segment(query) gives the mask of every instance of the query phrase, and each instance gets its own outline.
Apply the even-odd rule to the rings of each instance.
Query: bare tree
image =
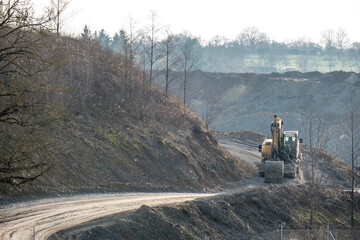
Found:
[[[350,40],[347,33],[346,32],[343,28],[339,28],[336,33],[336,42],[337,52],[337,56],[339,60],[342,64],[342,68],[344,68],[344,63],[343,59],[345,48],[346,50],[349,46]]]
[[[229,43],[229,39],[223,36],[217,35],[211,39],[210,40],[208,44],[208,46],[216,47],[223,46],[224,46]]]
[[[307,72],[308,70],[309,60],[309,56],[305,55],[300,55],[297,60],[297,62],[299,69],[301,69],[302,72]]]
[[[134,106],[137,111],[139,115],[140,121],[143,121],[145,117],[147,109],[148,109],[148,103],[146,98],[148,97],[150,92],[149,89],[149,85],[147,82],[149,75],[149,73],[147,69],[148,65],[148,51],[149,49],[147,43],[146,45],[146,40],[147,36],[146,35],[143,31],[139,33],[138,39],[138,43],[140,47],[140,49],[137,54],[140,56],[139,61],[139,65],[142,68],[141,73],[139,77],[141,81],[140,85],[137,89],[137,97],[136,101],[133,102]]]
[[[83,55],[83,60],[85,61],[85,65],[84,70],[85,68],[86,73],[84,77],[78,77],[75,82],[81,86],[77,89],[79,89],[79,94],[78,92],[81,102],[81,108],[83,112],[85,109],[86,104],[86,100],[90,97],[91,89],[95,79],[94,78],[94,53],[93,48],[94,48],[91,30],[85,25],[82,35],[81,43],[84,47],[86,50]],[[72,73],[73,65],[71,62],[69,67],[70,67]]]
[[[355,190],[360,179],[359,159],[360,153],[360,114],[359,110],[360,106],[360,102],[354,102],[354,98],[355,96],[354,92],[350,92],[350,97],[349,106],[345,115],[344,122],[342,123],[344,132],[343,139],[344,146],[341,148],[345,150],[345,155],[349,160],[351,164],[350,180],[351,186],[351,195],[350,193],[351,201],[351,206],[350,219],[352,230],[354,230],[355,224],[355,202],[356,204],[355,195]]]
[[[276,64],[279,60],[280,58],[278,48],[277,50],[274,42],[267,46],[267,50],[262,53],[262,57],[264,61],[264,66],[274,68]]]
[[[157,47],[158,43],[157,39],[157,35],[160,29],[159,29],[157,24],[156,21],[157,15],[155,11],[151,11],[151,25],[150,25],[148,30],[149,34],[148,37],[149,45],[149,49],[148,53],[150,69],[149,70],[149,83],[150,89],[154,78],[153,73],[153,69],[156,62],[161,58],[161,54],[157,52]]]
[[[33,11],[29,1],[23,0],[18,0],[6,3],[0,1],[0,54],[0,95],[3,107],[0,111],[0,122],[21,123],[20,119],[12,116],[29,106],[16,102],[20,97],[37,90],[28,88],[27,82],[37,83],[36,79],[42,71],[50,67],[46,60],[41,55],[41,36],[39,32],[46,27],[50,20],[49,16],[44,16],[40,18],[33,17]]]
[[[135,22],[131,16],[130,16],[128,20],[128,29],[126,32],[124,29],[120,30],[120,36],[122,44],[123,62],[124,66],[123,70],[124,88],[124,102],[128,101],[128,94],[131,102],[134,96],[133,94],[134,88],[133,76],[135,59],[136,53],[138,49],[138,46],[136,42],[136,37],[137,33],[135,29]]]
[[[242,31],[238,37],[238,41],[241,42],[250,47],[252,55],[257,53],[257,48],[260,44],[264,42],[268,42],[268,38],[266,34],[261,32],[260,31],[257,27],[247,27]]]
[[[53,10],[54,15],[53,20],[54,22],[57,35],[59,35],[65,19],[64,15],[66,10],[68,7],[71,1],[69,0],[50,0],[50,5]]]
[[[181,53],[180,61],[181,67],[183,74],[183,99],[184,115],[186,112],[186,108],[188,100],[189,93],[191,89],[192,85],[192,82],[191,82],[194,71],[198,67],[200,56],[200,54],[196,51],[196,47],[198,43],[198,39],[194,38],[187,34],[185,34],[181,40],[182,40],[180,49]]]
[[[58,120],[60,115],[54,104],[49,101],[50,97],[49,91],[53,90],[45,74],[52,66],[50,59],[52,58],[47,51],[48,47],[47,43],[51,41],[44,34],[48,28],[51,17],[48,13],[41,16],[35,16],[29,0],[16,0],[5,2],[0,0],[0,130],[0,141],[2,153],[0,160],[0,182],[6,182],[13,185],[18,185],[33,180],[42,175],[54,164],[53,159],[56,154],[52,151],[53,141],[49,137],[49,131],[55,131],[54,123]]]
[[[348,58],[349,56],[349,62],[351,66],[356,67],[360,72],[360,42],[354,42],[348,52],[349,52]]]
[[[306,170],[305,174],[310,180],[309,186],[310,198],[310,210],[309,227],[312,228],[313,226],[314,208],[317,190],[326,182],[326,176],[321,170],[324,166],[324,161],[321,161],[324,156],[323,150],[330,140],[332,135],[331,127],[328,122],[316,114],[312,111],[302,114],[304,118],[301,120],[304,134],[307,136],[308,144],[307,158],[305,155],[304,160],[307,160],[306,166]]]
[[[321,41],[324,45],[324,47],[326,55],[325,57],[329,67],[329,71],[332,71],[334,65],[335,57],[334,59],[336,47],[336,37],[334,32],[332,29],[328,29],[324,31],[323,30],[321,37]]]
[[[172,34],[170,30],[166,28],[166,35],[165,39],[161,42],[162,59],[161,64],[161,69],[163,69],[163,74],[165,78],[165,91],[167,95],[171,84],[176,78],[176,73],[175,71],[178,64],[180,60],[178,55],[176,53],[176,43],[174,34]]]
[[[326,29],[328,30],[324,30],[321,34],[321,41],[324,45],[325,50],[327,51],[333,49],[335,46],[336,40],[335,36],[336,36],[333,30],[331,29]]]
[[[205,109],[204,118],[206,129],[209,129],[209,127],[218,116],[220,113],[219,109],[217,109],[219,102],[219,96],[215,96],[208,94],[206,94],[205,97]]]

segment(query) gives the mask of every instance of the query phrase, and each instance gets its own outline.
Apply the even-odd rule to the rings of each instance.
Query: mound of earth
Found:
[[[240,192],[224,195],[220,195],[211,199],[201,199],[176,205],[152,208],[143,206],[136,212],[114,216],[94,221],[78,227],[61,231],[53,235],[53,239],[59,238],[84,239],[206,239],[268,239],[279,236],[279,223],[285,223],[285,230],[295,238],[297,234],[304,234],[304,232],[293,230],[308,229],[310,209],[309,189],[306,185],[298,186],[270,186],[266,188],[258,187],[248,188]],[[332,229],[348,229],[350,212],[349,213],[350,203],[349,192],[334,189],[318,188],[315,197],[314,224],[315,231],[307,231],[308,237],[324,233],[322,227],[329,223]],[[348,232],[338,231],[333,230],[336,239],[346,239]],[[356,211],[360,210],[359,200],[357,200]]]

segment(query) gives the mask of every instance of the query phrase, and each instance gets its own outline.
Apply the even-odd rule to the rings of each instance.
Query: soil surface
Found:
[[[81,195],[70,198],[57,198],[49,199],[33,202],[18,203],[10,205],[4,205],[1,214],[0,237],[3,239],[31,239],[34,231],[33,227],[35,226],[36,239],[45,239],[51,235],[63,229],[76,228],[75,226],[81,224],[78,231],[82,232],[84,228],[90,228],[83,223],[93,220],[91,226],[103,225],[104,220],[108,225],[112,223],[111,218],[101,218],[112,214],[138,209],[141,205],[153,206],[183,202],[200,197],[212,196],[214,194],[168,194],[164,193],[152,194],[138,194],[118,195]],[[237,138],[229,136],[219,136],[218,141],[219,145],[226,149],[230,150],[234,155],[239,157],[255,166],[260,160],[259,154],[256,147],[256,139],[244,138]],[[242,188],[245,185],[263,185],[263,179],[256,177],[242,184]],[[240,154],[236,155],[234,154],[243,152],[247,154]],[[53,237],[56,239],[56,233]]]
[[[229,239],[236,239],[248,236],[255,236],[266,231],[276,228],[277,221],[281,221],[280,206],[270,201],[284,201],[283,193],[292,198],[286,207],[289,211],[293,201],[303,201],[307,207],[307,188],[305,184],[308,180],[306,174],[309,163],[306,157],[301,167],[300,177],[293,179],[286,179],[280,184],[264,184],[264,178],[258,176],[257,172],[253,173],[253,177],[239,183],[237,188],[223,192],[223,196],[194,202],[182,203],[200,197],[212,196],[215,194],[140,194],[114,195],[86,195],[77,197],[73,199],[51,199],[34,203],[25,203],[5,206],[1,213],[0,236],[4,239],[24,239],[23,236],[31,237],[33,233],[33,226],[35,225],[36,236],[43,239],[51,235],[50,239],[98,239],[102,238],[111,239],[176,239],[183,236],[188,239],[216,239],[212,236]],[[247,134],[242,133],[228,134],[215,133],[216,139],[220,146],[255,167],[260,162],[261,158],[258,147],[264,136],[256,133]],[[323,162],[327,161],[319,171],[324,172],[332,186],[344,186],[344,176],[347,164],[337,159],[324,157]],[[245,208],[251,207],[256,219],[260,214],[262,219],[254,220],[250,215],[246,215],[246,222],[236,211],[244,211],[244,209],[239,210],[229,209],[232,200],[240,204],[238,198],[243,199],[251,205],[240,205]],[[193,224],[207,224],[205,218],[210,218],[211,225],[224,231],[227,227],[234,228],[228,233],[219,233],[204,226],[198,226],[193,229]],[[241,230],[234,232],[238,227],[233,226],[233,217],[241,222]],[[266,209],[263,201],[273,204],[275,209]],[[166,204],[170,207],[152,208],[152,207]],[[263,211],[270,211],[272,215],[265,216]],[[287,219],[291,219],[291,212],[284,215]],[[325,205],[328,200],[323,196],[321,200]],[[343,168],[344,172],[335,170],[340,166]],[[281,189],[276,193],[272,193],[273,189]],[[347,199],[345,191],[341,197]],[[184,218],[189,222],[183,225]],[[261,224],[265,224],[267,228],[263,229]],[[300,204],[299,211],[304,210]],[[135,209],[139,209],[135,212],[128,212]],[[306,145],[302,150],[306,152]],[[192,208],[195,208],[197,212],[193,212]],[[327,191],[339,191],[337,190],[322,190]],[[153,229],[162,229],[158,232]],[[116,213],[122,213],[119,215],[112,215]],[[299,226],[294,223],[294,228]],[[160,223],[160,227],[154,226]],[[209,217],[210,212],[213,217]]]
[[[243,188],[237,192],[216,196],[211,198],[158,207],[143,206],[135,212],[114,215],[109,218],[94,221],[57,233],[58,239],[130,239],[204,239],[279,239],[279,223],[285,223],[285,231],[293,233],[292,238],[301,239],[322,239],[324,232],[322,228],[328,222],[336,239],[349,239],[349,231],[347,231],[349,224],[349,193],[336,189],[318,188],[315,200],[316,206],[314,213],[314,224],[316,231],[298,231],[308,227],[310,208],[309,189],[304,185],[291,186],[277,185],[270,185],[266,187],[251,187]],[[54,234],[51,239],[57,239]],[[322,236],[319,238],[312,238],[315,236]],[[341,229],[345,231],[336,232]]]
[[[33,239],[34,233],[37,240],[46,239],[52,234],[63,229],[72,227],[91,220],[118,213],[137,209],[144,204],[151,207],[167,204],[174,204],[196,199],[197,198],[213,196],[214,194],[173,193],[138,193],[136,194],[92,195],[80,196],[74,199],[61,199],[57,201],[53,199],[44,200],[40,202],[25,204],[16,204],[5,208],[1,210],[0,227],[0,239],[4,240],[11,239],[16,240]]]

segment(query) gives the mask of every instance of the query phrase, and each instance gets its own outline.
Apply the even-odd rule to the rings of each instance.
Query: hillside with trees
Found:
[[[0,29],[1,47],[0,123],[1,133],[0,174],[1,198],[5,199],[12,196],[35,196],[52,194],[101,191],[198,190],[229,187],[245,178],[252,168],[242,161],[233,157],[218,146],[216,140],[206,129],[202,120],[175,99],[153,85],[148,71],[135,61],[135,56],[139,53],[130,32],[124,32],[118,54],[104,47],[100,43],[84,35],[77,39],[63,36],[53,32],[51,12],[41,18],[33,17],[31,6],[27,1],[19,0],[9,6],[3,4]]]

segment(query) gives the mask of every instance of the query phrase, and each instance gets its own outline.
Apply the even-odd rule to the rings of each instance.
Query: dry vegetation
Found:
[[[184,112],[183,107],[175,99],[148,83],[148,75],[135,64],[131,55],[116,54],[108,49],[103,49],[98,42],[84,37],[80,39],[64,37],[48,32],[27,29],[31,37],[36,37],[38,45],[31,48],[38,59],[31,58],[39,68],[35,73],[24,77],[20,74],[5,73],[1,74],[2,88],[10,96],[1,96],[2,113],[9,112],[8,107],[14,109],[5,118],[1,118],[1,169],[0,173],[1,197],[22,196],[56,193],[67,193],[91,191],[177,190],[198,190],[223,188],[239,181],[245,177],[252,169],[242,161],[231,156],[220,148],[211,134],[205,130],[203,122],[191,111]],[[9,81],[17,91],[15,96],[7,85]]]

